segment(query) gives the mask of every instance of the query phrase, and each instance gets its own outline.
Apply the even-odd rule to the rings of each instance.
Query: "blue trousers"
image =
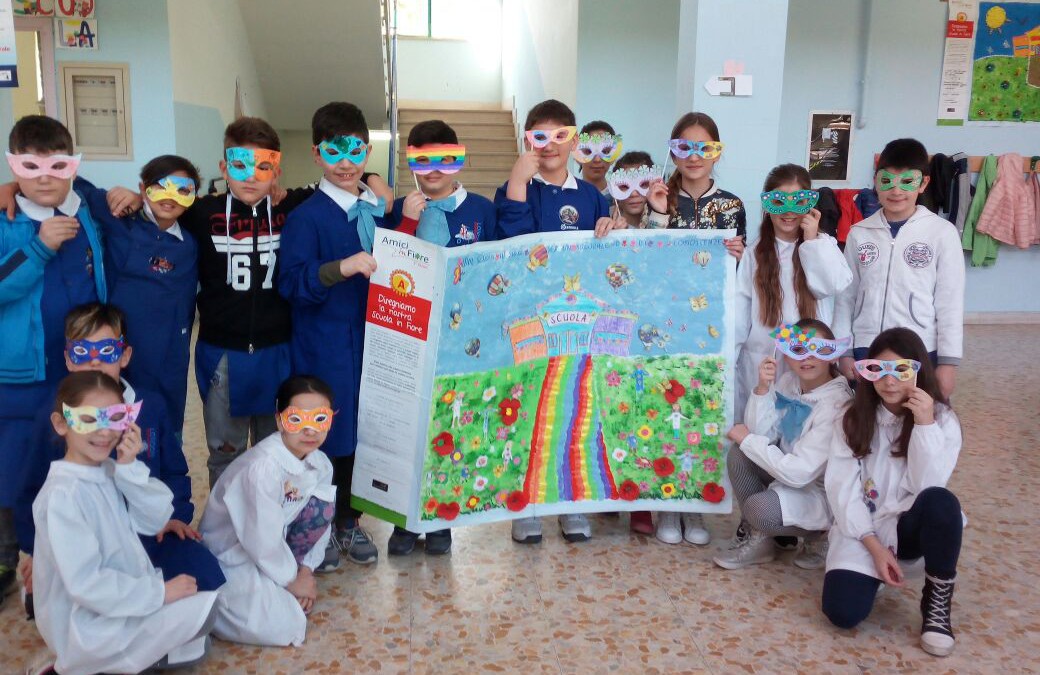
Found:
[[[216,558],[202,543],[189,539],[182,540],[175,534],[167,533],[160,544],[154,536],[141,535],[140,539],[154,566],[161,568],[164,580],[168,581],[182,573],[195,577],[199,591],[215,591],[227,581]]]

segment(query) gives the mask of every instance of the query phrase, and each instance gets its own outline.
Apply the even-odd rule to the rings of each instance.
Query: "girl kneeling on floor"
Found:
[[[823,611],[834,625],[852,629],[869,615],[880,584],[904,587],[904,576],[899,562],[923,558],[926,576],[921,603],[921,647],[928,653],[942,657],[953,652],[954,642],[950,616],[957,562],[961,546],[963,518],[957,497],[945,487],[956,464],[963,440],[957,416],[941,395],[934,369],[921,338],[907,328],[891,328],[880,333],[869,347],[867,358],[854,363],[860,379],[853,402],[834,431],[832,452],[825,474],[826,493],[835,519],[831,531],[822,601]]]

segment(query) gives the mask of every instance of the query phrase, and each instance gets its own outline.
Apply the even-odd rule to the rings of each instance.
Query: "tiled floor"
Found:
[[[967,352],[955,400],[965,431],[965,446],[952,484],[969,518],[953,612],[958,641],[954,656],[939,660],[918,649],[918,589],[883,592],[870,619],[853,632],[830,628],[818,607],[823,572],[805,572],[784,561],[735,572],[719,570],[709,560],[714,547],[667,546],[628,532],[627,517],[593,516],[594,540],[569,546],[556,533],[555,521],[545,520],[546,539],[538,547],[512,544],[507,524],[457,530],[454,550],[449,557],[427,558],[421,551],[404,560],[384,556],[390,526],[368,520],[383,555],[377,565],[363,569],[349,564],[320,580],[321,597],[312,618],[305,646],[297,649],[254,648],[218,642],[200,673],[262,673],[417,672],[631,673],[922,672],[995,673],[1040,671],[1040,592],[1036,584],[1040,545],[1033,533],[1040,503],[1040,369],[1040,326],[968,327]],[[0,615],[0,673],[14,672],[43,645],[34,628],[10,601]],[[188,449],[198,505],[205,501],[204,448],[198,404],[189,409]],[[717,543],[729,536],[736,520],[730,516],[707,518]]]

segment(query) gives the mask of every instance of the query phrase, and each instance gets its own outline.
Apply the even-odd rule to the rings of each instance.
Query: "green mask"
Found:
[[[888,191],[898,186],[901,190],[908,191],[915,191],[921,186],[923,179],[923,173],[919,170],[911,170],[898,173],[892,173],[882,169],[878,173],[876,182],[878,191]]]

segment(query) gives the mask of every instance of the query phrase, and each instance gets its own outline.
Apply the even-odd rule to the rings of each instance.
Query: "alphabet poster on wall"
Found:
[[[18,86],[16,40],[12,10],[11,6],[0,2],[0,88],[13,88]]]
[[[98,50],[97,20],[92,19],[55,19],[55,38],[57,47],[65,49]]]
[[[722,242],[733,230],[617,232],[601,240],[586,232],[528,236],[448,250],[393,231],[378,231],[374,253],[379,266],[371,281],[359,415],[359,438],[353,481],[353,506],[417,532],[537,515],[606,511],[654,510],[728,512],[731,507],[724,460],[732,397],[734,260]]]

